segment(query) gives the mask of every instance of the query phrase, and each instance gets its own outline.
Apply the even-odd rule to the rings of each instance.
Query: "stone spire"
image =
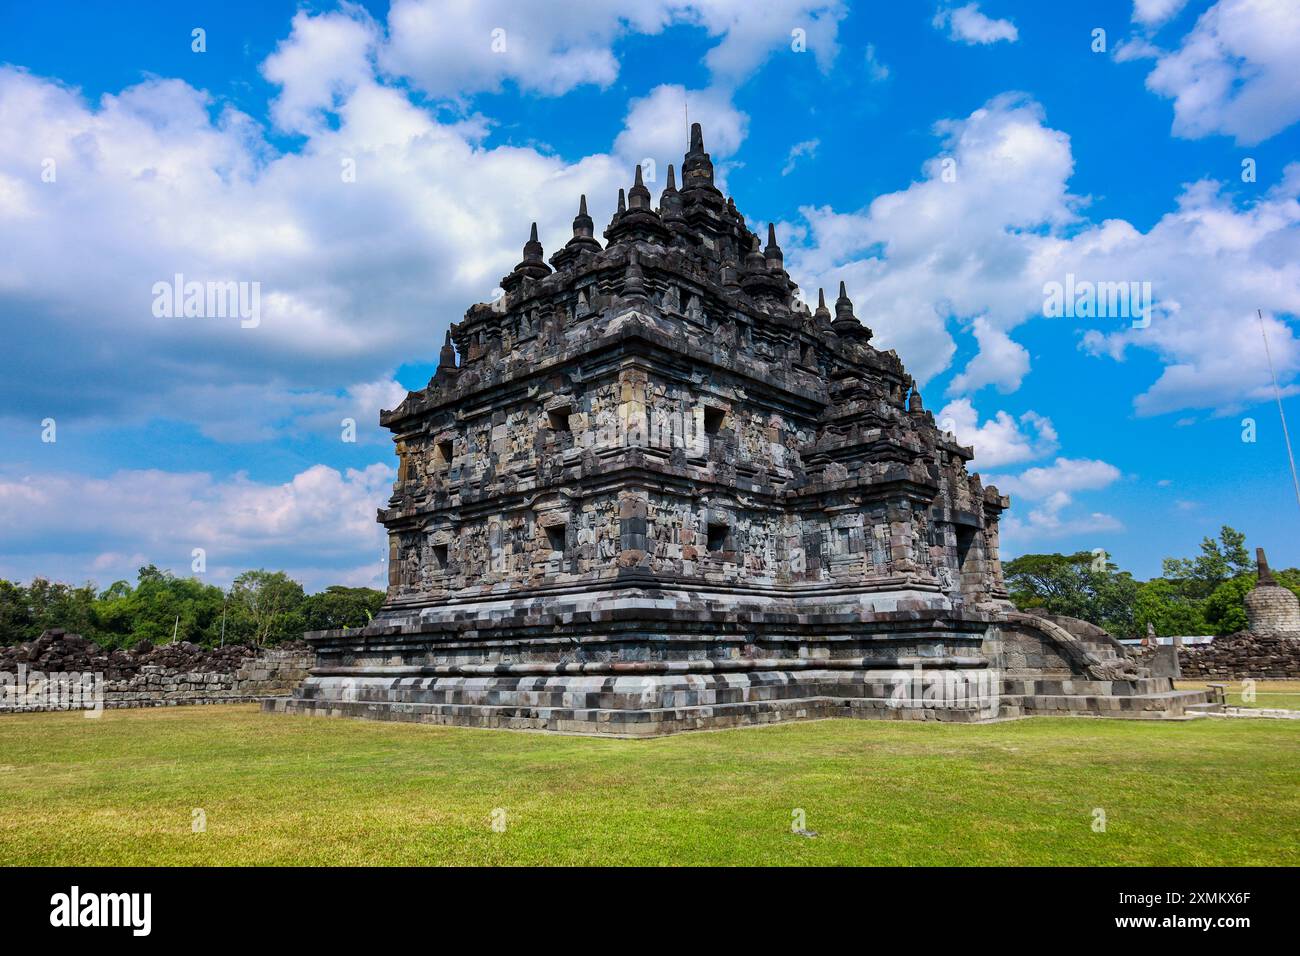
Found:
[[[594,223],[588,212],[585,194],[581,194],[578,212],[572,223],[574,238],[594,238]]]
[[[565,268],[577,259],[583,251],[600,252],[602,247],[599,241],[594,238],[594,223],[588,212],[585,194],[580,196],[579,210],[572,223],[573,235],[564,248],[557,252],[550,260],[553,266],[558,269]]]
[[[455,348],[453,344],[450,329],[446,334],[445,341],[440,351],[439,359],[438,372],[444,372],[448,371],[453,372],[457,370],[457,357]]]
[[[771,228],[767,255],[763,252],[760,237],[749,233],[747,229],[742,231],[742,235],[750,236],[752,245],[744,260],[744,272],[740,280],[742,290],[756,300],[771,305],[781,304],[790,307],[790,285],[784,271],[780,266],[780,249],[775,247]],[[774,249],[777,257],[775,261],[771,256]]]
[[[509,291],[519,284],[520,280],[525,277],[539,280],[546,277],[552,271],[543,258],[543,248],[538,238],[537,223],[533,222],[531,226],[530,237],[523,247],[523,259],[515,267],[511,275],[502,282],[503,287]]]
[[[909,413],[921,413],[925,411],[921,394],[919,388],[913,379],[911,386],[911,392],[908,403],[908,409]]]
[[[764,251],[765,260],[767,268],[774,270],[783,269],[783,254],[776,240],[774,224],[769,223],[767,245]]]
[[[635,168],[635,181],[628,193],[629,206],[631,210],[649,210],[651,206],[651,197],[648,188],[644,185],[641,165],[637,164]]]
[[[625,194],[620,188],[618,211],[604,235],[610,244],[629,240],[663,243],[669,239],[670,233],[664,226],[660,215],[652,208],[650,192],[643,182],[642,166],[636,165],[634,186]]]
[[[848,320],[857,321],[853,311],[852,303],[847,294],[845,281],[841,280],[839,287],[839,293],[836,303],[836,322],[838,323],[843,320]]]
[[[623,291],[623,299],[643,299],[647,296],[644,282],[644,275],[641,269],[635,245],[633,245],[629,251]]]
[[[831,316],[825,300],[824,289],[819,287],[818,294],[818,303],[814,315],[819,321],[824,320],[829,324]]]
[[[674,168],[670,163],[667,168],[667,182],[660,196],[660,214],[664,220],[680,220],[682,216],[682,201],[676,187]]]
[[[1257,567],[1258,577],[1257,586],[1276,586],[1277,583],[1272,574],[1263,548],[1258,546],[1256,550],[1257,558]]]
[[[871,339],[871,333],[857,318],[854,313],[852,301],[848,298],[844,281],[841,281],[835,307],[835,318],[832,324],[833,331],[841,337],[858,338],[866,340]]]
[[[682,168],[683,191],[705,190],[721,196],[714,184],[714,169],[709,155],[704,149],[702,127],[698,122],[691,125],[690,146],[685,156]]]

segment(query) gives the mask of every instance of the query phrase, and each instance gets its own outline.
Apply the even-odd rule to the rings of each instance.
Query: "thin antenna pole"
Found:
[[[1298,504],[1300,504],[1300,477],[1297,477],[1297,470],[1294,456],[1291,445],[1280,393],[1272,360],[1265,327],[1262,316],[1262,310],[1256,309],[1263,339],[1266,356],[1281,421],[1284,438],[1289,460]]]
[[[689,152],[690,146],[690,130],[689,111],[688,98],[684,89],[683,103],[684,111],[685,128],[687,141],[686,147]]]

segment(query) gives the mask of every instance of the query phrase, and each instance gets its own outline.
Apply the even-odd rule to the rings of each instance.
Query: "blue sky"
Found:
[[[1102,548],[1143,578],[1229,522],[1283,566],[1295,564],[1300,520],[1254,309],[1263,309],[1275,366],[1297,429],[1300,295],[1300,91],[1291,74],[1300,51],[1300,7],[1284,0],[1121,0],[1071,5],[1024,2],[847,4],[831,0],[611,0],[592,13],[563,4],[404,2],[396,4],[136,4],[129,15],[101,4],[46,4],[0,10],[0,308],[7,346],[0,357],[0,577],[110,581],[149,561],[188,574],[195,547],[218,584],[247,566],[285,567],[309,585],[380,582],[383,538],[373,519],[393,477],[391,450],[376,414],[428,380],[445,329],[510,270],[534,218],[549,255],[567,236],[578,193],[586,192],[599,228],[637,162],[678,163],[685,139],[683,104],[702,123],[721,178],[753,226],[776,222],[791,273],[809,291],[844,280],[881,348],[897,348],[938,417],[976,448],[976,469],[1013,496],[1003,553]],[[1119,317],[1045,318],[1042,287],[1069,274],[1091,281],[1149,282],[1155,306],[1147,329]],[[260,321],[152,315],[153,286],[179,272],[191,279],[259,283]],[[357,420],[357,442],[342,441],[341,419]]]

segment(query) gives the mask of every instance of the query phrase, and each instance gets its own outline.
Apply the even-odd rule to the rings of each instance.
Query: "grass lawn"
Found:
[[[1300,681],[1292,680],[1254,680],[1254,699],[1249,702],[1242,699],[1243,681],[1187,681],[1180,679],[1175,684],[1180,689],[1204,689],[1210,682],[1226,684],[1225,691],[1228,705],[1242,707],[1300,709]]]
[[[94,720],[75,713],[0,716],[0,863],[5,864],[1219,864],[1300,864],[1300,722],[1205,719],[1171,724],[1049,717],[979,726],[839,720],[631,741],[269,715],[247,705],[111,711]],[[802,807],[812,837],[791,833],[792,811]],[[207,832],[192,833],[193,809],[206,811]],[[505,832],[491,829],[493,808],[505,809]],[[1106,832],[1093,832],[1094,807],[1105,810]]]

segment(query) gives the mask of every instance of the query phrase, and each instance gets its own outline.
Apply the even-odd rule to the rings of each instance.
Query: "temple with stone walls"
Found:
[[[1174,717],[1199,699],[1133,667],[1117,643],[1072,624],[1017,613],[1005,597],[998,551],[998,518],[1010,501],[967,469],[973,452],[939,429],[895,351],[878,350],[841,282],[832,312],[820,291],[815,309],[801,301],[770,224],[764,241],[717,187],[699,124],[693,126],[678,188],[672,166],[656,206],[638,168],[600,242],[582,197],[570,240],[547,261],[535,227],[498,300],[473,306],[449,332],[433,379],[380,419],[394,435],[399,466],[392,497],[379,514],[389,538],[389,592],[382,613],[364,629],[311,633],[318,664],[294,698],[266,705],[278,711],[635,736],[832,715],[977,720],[1047,712]]]

